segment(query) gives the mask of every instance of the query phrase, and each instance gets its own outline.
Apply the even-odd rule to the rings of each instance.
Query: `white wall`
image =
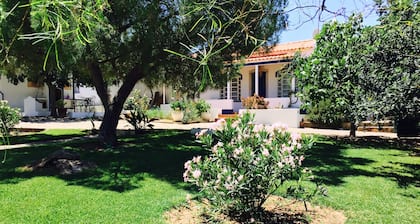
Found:
[[[28,87],[27,81],[22,82],[24,83],[19,83],[18,85],[14,85],[8,82],[8,80],[4,77],[0,77],[0,89],[4,94],[5,100],[7,100],[8,101],[10,106],[19,108],[23,113],[24,105],[24,99],[29,96],[30,96],[37,99],[42,98],[47,99],[48,97],[48,89],[46,86],[38,88],[34,87]],[[48,101],[47,104],[48,106]]]

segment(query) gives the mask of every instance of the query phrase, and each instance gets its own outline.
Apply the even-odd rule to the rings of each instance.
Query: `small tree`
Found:
[[[307,58],[302,58],[298,57],[294,63],[296,75],[299,81],[298,84],[301,90],[301,96],[304,106],[312,117],[316,117],[325,123],[334,123],[338,121],[350,121],[351,125],[350,136],[355,136],[357,117],[357,105],[355,101],[360,91],[358,87],[358,79],[357,74],[360,66],[357,62],[360,58],[360,47],[359,43],[362,32],[362,20],[360,16],[353,16],[347,23],[340,23],[336,21],[324,25],[319,35],[316,36],[316,47],[311,55]]]

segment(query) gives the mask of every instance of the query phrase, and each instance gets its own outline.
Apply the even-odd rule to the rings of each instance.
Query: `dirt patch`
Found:
[[[80,159],[80,155],[74,152],[63,150],[59,150],[52,153],[46,157],[22,168],[25,171],[34,171],[42,169],[53,169],[58,171],[62,175],[69,175],[82,172],[84,170],[96,168],[96,164],[88,161],[84,161]]]
[[[215,219],[219,223],[229,224],[252,223],[276,224],[279,223],[294,223],[298,224],[302,223],[325,224],[345,224],[346,218],[342,212],[331,209],[318,206],[313,206],[307,203],[308,211],[306,211],[303,202],[299,202],[286,199],[276,196],[271,196],[266,202],[264,207],[266,211],[263,216],[256,220],[252,219],[244,222],[235,221],[223,215],[212,216],[212,222],[209,219],[211,215],[205,215],[204,211],[208,211],[208,205],[205,203],[200,203],[196,201],[190,201],[184,205],[175,208],[167,212],[165,215],[167,222],[173,224],[186,224],[209,223],[213,223]]]

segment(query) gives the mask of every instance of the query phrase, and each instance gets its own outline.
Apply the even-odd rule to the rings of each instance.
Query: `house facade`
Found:
[[[241,99],[256,94],[265,98],[269,103],[268,108],[299,108],[301,102],[296,98],[297,84],[294,75],[288,73],[286,68],[298,51],[303,56],[308,56],[313,52],[315,45],[315,40],[306,40],[302,41],[285,43],[276,45],[268,51],[263,50],[257,51],[244,60],[244,64],[240,71],[240,77],[234,79],[227,83],[225,88],[209,90],[201,94],[200,98],[206,99],[213,107],[225,109],[230,109],[237,112],[242,108]]]

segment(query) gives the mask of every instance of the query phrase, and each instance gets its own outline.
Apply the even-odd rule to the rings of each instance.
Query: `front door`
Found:
[[[258,77],[258,92],[257,94],[262,97],[266,97],[266,78],[266,72],[264,71],[260,71]],[[251,75],[250,73],[251,81],[251,94],[253,95],[255,92],[255,76],[253,72]]]

